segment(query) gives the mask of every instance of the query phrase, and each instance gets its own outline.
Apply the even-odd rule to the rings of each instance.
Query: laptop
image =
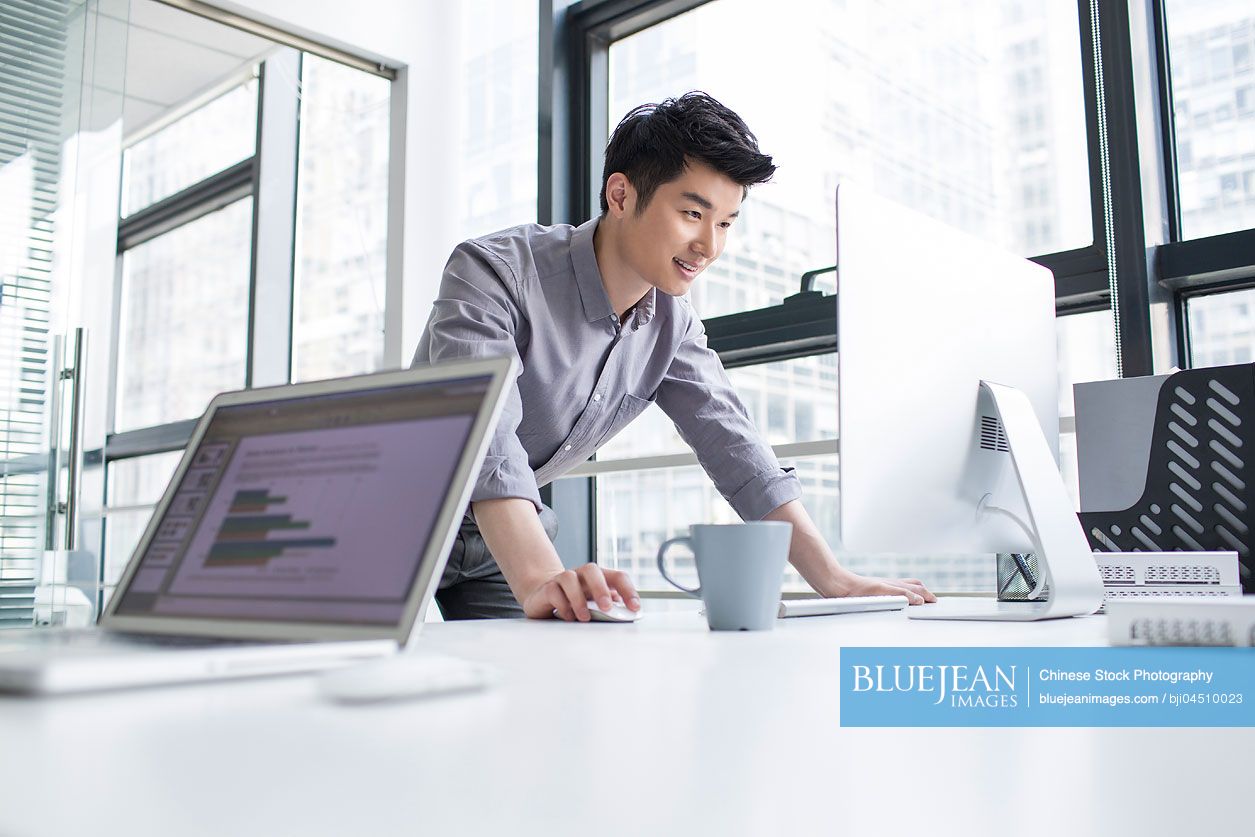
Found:
[[[226,393],[216,396],[198,423],[183,456],[96,628],[32,630],[0,639],[0,691],[47,694],[315,670],[394,653],[414,640],[437,586],[516,367],[510,358],[458,362],[340,379]]]

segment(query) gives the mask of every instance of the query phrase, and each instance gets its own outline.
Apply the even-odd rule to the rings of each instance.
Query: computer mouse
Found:
[[[590,613],[590,621],[597,622],[613,622],[617,623],[634,622],[641,616],[640,612],[631,610],[624,604],[617,602],[612,603],[610,610],[605,612],[601,610],[595,601],[588,601],[587,606]]]

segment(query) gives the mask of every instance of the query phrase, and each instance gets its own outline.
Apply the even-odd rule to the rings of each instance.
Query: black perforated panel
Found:
[[[1146,482],[1141,499],[1127,510],[1114,512],[1081,512],[1080,519],[1094,551],[1191,551],[1230,550],[1238,552],[1243,592],[1254,592],[1251,561],[1253,484],[1255,474],[1255,364],[1182,371],[1169,377],[1161,390],[1156,411]]]

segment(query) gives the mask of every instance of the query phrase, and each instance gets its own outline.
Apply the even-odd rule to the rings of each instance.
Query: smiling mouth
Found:
[[[673,262],[675,262],[685,274],[691,277],[695,276],[700,270],[699,266],[673,257]]]

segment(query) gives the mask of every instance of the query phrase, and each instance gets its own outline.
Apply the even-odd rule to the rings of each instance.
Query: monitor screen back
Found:
[[[1027,394],[1057,464],[1058,460],[1058,417],[1054,285],[1051,271],[847,183],[837,193],[840,506],[842,544],[846,550],[892,553],[950,554],[1033,551],[1028,535],[1009,515],[977,512],[983,497],[1027,522],[1024,504],[1008,452],[996,443],[997,413],[979,392],[981,379],[1015,387]]]

